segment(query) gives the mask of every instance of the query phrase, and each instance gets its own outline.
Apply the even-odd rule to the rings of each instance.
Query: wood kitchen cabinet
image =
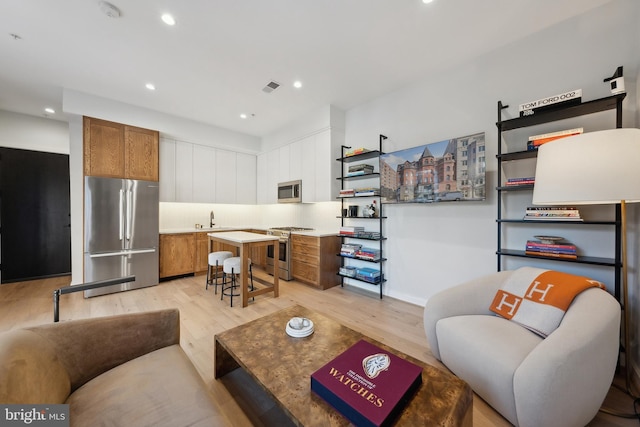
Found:
[[[294,279],[306,283],[323,290],[340,284],[340,278],[335,274],[340,266],[340,261],[337,255],[340,251],[340,239],[336,236],[330,236],[320,237],[300,235],[294,233],[291,237],[292,275]]]
[[[249,255],[252,261],[252,264],[259,266],[266,269],[267,246],[257,246],[251,248],[250,255]],[[259,230],[253,229],[248,231],[255,233],[266,235],[266,230]]]
[[[84,174],[88,176],[96,176],[154,181],[159,181],[159,132],[155,131],[89,117],[83,117],[84,156]]]
[[[195,233],[177,233],[175,234],[161,234],[159,241],[160,244],[159,253],[160,264],[159,269],[159,274],[160,278],[164,278],[169,277],[194,273],[196,248],[195,241]]]
[[[195,235],[195,248],[194,271],[196,273],[207,272],[208,262],[208,256],[209,252],[208,247],[209,243],[208,232],[196,232]]]

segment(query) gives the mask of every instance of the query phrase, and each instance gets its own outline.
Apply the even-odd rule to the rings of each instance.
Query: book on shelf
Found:
[[[355,191],[355,195],[358,196],[375,196],[380,195],[380,189],[378,188],[366,187],[362,188],[356,188]]]
[[[381,272],[378,270],[370,268],[358,268],[356,271],[356,278],[370,283],[379,283],[381,280]]]
[[[360,247],[355,253],[355,257],[361,259],[372,261],[376,261],[380,259],[380,257],[381,253],[379,249],[364,247]]]
[[[519,178],[508,178],[505,184],[507,186],[512,186],[527,185],[534,184],[535,182],[535,177],[521,177]]]
[[[355,244],[351,244],[343,243],[341,247],[340,255],[348,257],[355,258],[357,253],[363,245]]]
[[[536,251],[541,252],[552,252],[567,253],[571,253],[575,254],[577,251],[577,247],[570,243],[561,243],[553,244],[543,243],[539,241],[535,240],[528,240],[526,243],[526,250]]]
[[[547,110],[553,110],[565,107],[569,105],[578,105],[581,103],[582,89],[578,89],[551,96],[541,99],[524,103],[519,105],[519,113],[520,117],[528,116],[540,112]]]
[[[552,252],[542,252],[525,250],[525,254],[528,255],[538,256],[551,257],[557,258],[572,259],[577,259],[577,255],[575,254],[554,253]]]
[[[381,233],[377,231],[363,231],[358,233],[357,237],[359,237],[369,239],[380,239],[381,237]]]
[[[341,226],[339,230],[339,234],[342,235],[355,235],[359,233],[364,231],[364,227],[358,226]]]
[[[422,383],[422,367],[406,360],[365,340],[360,340],[316,371],[311,374],[311,390],[354,424],[358,426],[379,426],[392,424]]]
[[[527,207],[524,218],[526,220],[559,220],[582,221],[582,219],[579,210],[573,207]]]
[[[537,256],[545,256],[562,258],[573,259],[577,259],[577,247],[570,243],[546,243],[536,240],[527,240],[525,248],[525,254]]]
[[[580,134],[583,133],[583,128],[574,128],[560,131],[530,136],[527,145],[527,149],[535,149],[541,145],[558,139]]]
[[[345,157],[350,157],[356,155],[365,153],[371,151],[362,147],[357,147],[359,148],[354,148],[346,151],[345,153]]]
[[[353,165],[348,167],[348,172],[350,173],[355,172],[372,173],[374,169],[374,165],[364,164],[361,164],[357,165]]]
[[[363,170],[359,170],[361,171],[348,172],[346,175],[346,177],[363,176],[372,174],[372,172],[367,172]]]
[[[355,190],[353,189],[342,189],[341,191],[340,189],[339,197],[354,197],[355,193]]]

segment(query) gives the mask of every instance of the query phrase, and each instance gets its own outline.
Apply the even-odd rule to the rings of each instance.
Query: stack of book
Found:
[[[362,231],[357,234],[357,237],[361,238],[370,239],[380,239],[381,235],[382,234],[378,231]]]
[[[518,178],[511,178],[507,179],[506,184],[506,186],[514,186],[527,185],[531,185],[535,183],[535,177],[522,177]]]
[[[339,274],[344,276],[351,277],[355,277],[356,275],[356,267],[350,266],[343,266],[345,267],[340,267],[339,272]]]
[[[583,133],[583,128],[575,128],[561,131],[543,134],[530,136],[528,140],[527,146],[527,150],[535,150],[541,145],[552,141],[557,139],[571,136]]]
[[[380,271],[370,268],[357,268],[356,273],[356,278],[370,283],[379,283],[381,279],[381,275]]]
[[[361,165],[356,165],[350,166],[348,170],[347,177],[372,174],[374,169],[374,165],[364,164],[359,164]]]
[[[361,259],[371,261],[376,261],[380,259],[380,250],[378,249],[373,248],[361,247],[360,249],[355,252],[355,257]]]
[[[342,256],[354,258],[356,257],[358,251],[361,249],[362,245],[356,244],[348,244],[344,243],[341,247],[340,255]]]
[[[364,227],[358,226],[341,226],[340,229],[340,235],[347,236],[356,236],[360,233],[364,231]]]
[[[355,190],[353,189],[341,189],[340,192],[339,197],[354,197],[355,193]]]
[[[554,221],[583,221],[577,208],[573,207],[566,207],[562,206],[558,207],[542,207],[536,206],[538,207],[527,207],[524,219],[525,220]]]
[[[553,244],[547,243],[543,243],[537,240],[527,240],[525,252],[528,255],[542,256],[562,258],[573,259],[577,259],[577,249],[575,245],[568,243],[557,243]]]
[[[376,196],[380,195],[380,189],[378,188],[369,187],[365,187],[363,188],[356,188],[355,191],[355,196]]]

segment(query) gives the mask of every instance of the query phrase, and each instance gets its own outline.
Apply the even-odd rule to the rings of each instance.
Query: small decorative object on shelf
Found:
[[[369,205],[365,205],[364,212],[364,216],[367,217],[372,218],[376,217],[377,213],[376,201],[375,200]]]

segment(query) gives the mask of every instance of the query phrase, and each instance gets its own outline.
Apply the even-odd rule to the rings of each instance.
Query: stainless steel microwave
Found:
[[[302,202],[301,193],[301,180],[297,180],[295,181],[290,181],[286,182],[278,183],[278,203],[298,203]]]

